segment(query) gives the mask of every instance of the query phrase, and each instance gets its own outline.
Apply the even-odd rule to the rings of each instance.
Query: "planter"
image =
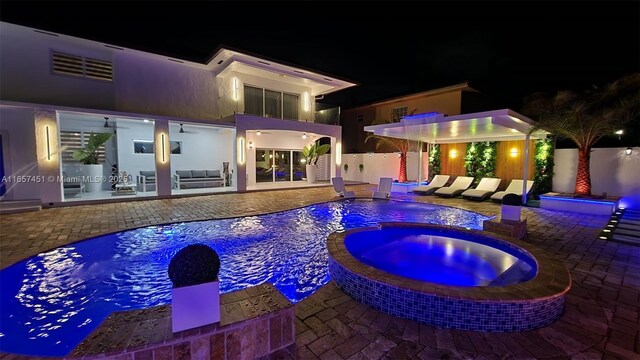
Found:
[[[177,332],[202,326],[215,323],[220,321],[220,309],[219,280],[207,283],[177,288],[172,288],[172,332]]]
[[[104,164],[98,164],[96,165],[82,165],[81,169],[83,178],[85,185],[85,192],[98,192],[103,190],[104,180],[103,182],[104,174]]]
[[[317,166],[318,165],[306,165],[306,172],[307,182],[310,183],[314,183],[316,182]]]

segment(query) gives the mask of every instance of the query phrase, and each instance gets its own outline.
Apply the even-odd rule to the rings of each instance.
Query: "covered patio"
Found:
[[[459,144],[495,141],[499,142],[524,141],[522,145],[529,144],[530,140],[545,139],[548,133],[542,130],[531,131],[536,122],[531,119],[510,109],[502,109],[484,112],[447,116],[443,114],[433,112],[402,117],[401,122],[367,126],[363,129],[376,135],[416,141],[418,145],[417,149],[421,159],[418,163],[422,165],[423,148],[422,144],[427,143],[429,151],[435,144],[451,144],[449,151],[442,153],[442,157],[457,158],[463,161],[464,156],[460,154],[461,150],[452,144]],[[524,155],[522,156],[521,171],[515,170],[521,179],[528,179],[532,176],[530,169],[532,153],[529,146],[522,146]],[[512,157],[519,156],[519,148],[513,147],[506,151]],[[526,180],[523,184],[523,203],[526,203]],[[421,180],[421,176],[426,172],[419,168],[418,184]],[[427,173],[427,177],[433,175]]]

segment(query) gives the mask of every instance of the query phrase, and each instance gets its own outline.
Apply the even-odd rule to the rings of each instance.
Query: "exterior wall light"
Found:
[[[628,156],[632,154],[632,149],[633,148],[629,147],[625,150],[625,154]]]
[[[336,144],[336,158],[335,163],[336,161],[336,165],[340,165],[341,163],[342,150],[341,143],[339,142],[337,143]]]
[[[458,153],[456,149],[451,149],[449,153],[449,157],[453,159],[457,157],[458,155]]]
[[[257,130],[256,134],[257,136],[261,136],[261,131],[259,130]]]
[[[252,149],[253,147],[253,142],[250,141],[248,144],[249,149]]]
[[[310,108],[309,104],[310,98],[310,97],[308,92],[304,92],[303,95],[303,110],[306,112],[308,112]]]
[[[237,78],[233,78],[233,99],[236,101],[240,100],[239,99],[239,81]]]
[[[245,140],[243,137],[239,137],[241,138],[238,138],[237,150],[238,154],[238,164],[243,165],[245,162]]]
[[[50,133],[50,129],[48,125],[46,127],[45,125],[45,130],[46,146],[47,160],[51,160],[51,152]]]
[[[302,138],[302,139],[306,139],[307,137],[306,133],[303,133]]]
[[[515,147],[510,150],[510,156],[513,157],[517,157],[519,152],[517,148],[516,149]]]

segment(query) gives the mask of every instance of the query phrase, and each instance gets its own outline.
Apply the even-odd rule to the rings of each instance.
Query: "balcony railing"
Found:
[[[324,104],[320,103],[316,103],[315,109],[315,123],[318,123],[332,125],[340,125],[340,107],[336,107],[333,105]]]

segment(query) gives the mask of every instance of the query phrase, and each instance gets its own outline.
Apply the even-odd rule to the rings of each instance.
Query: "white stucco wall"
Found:
[[[139,120],[118,120],[117,144],[118,148],[118,167],[119,171],[125,171],[135,179],[136,175],[140,175],[140,171],[156,171],[155,155],[153,153],[149,154],[136,154],[134,151],[134,140],[154,140],[154,122],[145,123]]]
[[[313,122],[315,101],[314,103],[311,88],[287,83],[232,71],[217,77],[218,84],[220,115],[224,117],[231,115],[235,113],[244,114],[244,84],[255,87],[299,95],[299,105],[298,112],[299,120]],[[303,103],[304,99],[303,92],[309,93],[309,107],[308,111],[304,111]],[[238,99],[234,100],[234,78],[238,78]]]
[[[3,149],[3,159],[5,176],[39,176],[36,151],[34,113],[32,109],[27,109],[8,107],[0,107],[0,134],[2,135]],[[40,199],[40,187],[38,183],[34,182],[7,182],[6,186],[7,192],[2,200],[17,200]]]
[[[144,113],[195,119],[218,119],[219,115],[216,108],[217,98],[217,92],[214,74],[209,71],[174,62],[167,59],[144,57],[138,54],[122,53],[115,53],[114,69],[116,73],[115,90],[115,98],[116,110],[128,112]]]
[[[342,157],[342,164],[347,163],[349,166],[348,171],[344,171],[343,165],[341,166],[343,178],[347,180],[360,181],[377,184],[381,177],[390,177],[397,181],[399,175],[400,161],[398,153],[372,153],[370,154],[354,154],[344,154]],[[407,177],[409,181],[417,181],[418,175],[419,153],[410,151],[407,155]],[[428,155],[424,151],[423,156],[422,180],[426,180],[427,176]],[[358,166],[361,162],[365,167],[361,173]]]
[[[175,174],[176,170],[219,170],[222,175],[223,166],[222,162],[229,162],[231,166],[233,159],[233,155],[235,134],[233,129],[214,127],[209,127],[185,123],[183,127],[186,133],[179,133],[180,126],[179,123],[170,122],[169,127],[171,141],[178,141],[182,142],[182,154],[171,154],[171,173]]]
[[[112,61],[111,53],[109,49],[100,50],[77,46],[50,35],[32,32],[28,44],[13,31],[8,31],[15,25],[0,23],[0,78],[2,82],[0,89],[0,98],[4,100],[35,103],[62,105],[98,109],[114,109],[114,86],[111,82],[66,75],[54,74],[51,68],[51,50],[78,56],[83,56],[106,61]]]
[[[631,155],[625,155],[626,148],[597,148],[592,150],[590,166],[591,170],[592,194],[601,194],[605,192],[611,196],[622,196],[640,194],[640,147],[634,147]],[[573,192],[575,188],[575,182],[578,158],[577,149],[556,149],[553,183],[553,192]]]

